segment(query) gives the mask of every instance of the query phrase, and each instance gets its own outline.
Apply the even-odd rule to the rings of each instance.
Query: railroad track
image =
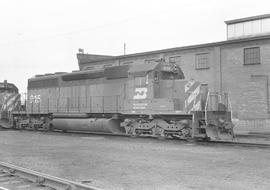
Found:
[[[233,146],[249,147],[266,148],[270,148],[270,144],[258,143],[239,142],[237,141],[198,141],[191,139],[192,140],[188,139],[165,139],[163,137],[162,140],[163,140],[182,141],[190,143],[191,142],[195,142],[195,144],[202,144],[200,143],[207,145],[214,144],[218,145]],[[138,136],[134,137],[130,135],[120,134],[111,134],[105,133],[107,134],[99,133],[76,133],[79,134],[85,134],[98,135],[105,136],[103,135],[110,136],[118,137],[135,138],[140,138],[144,139],[147,138],[155,140],[161,140],[162,139],[157,138],[150,138],[146,136]],[[65,132],[66,134],[69,133],[73,133],[71,132]],[[61,134],[64,132],[60,132]]]
[[[234,146],[246,147],[263,148],[270,148],[270,144],[258,143],[253,143],[241,142],[237,142],[221,141],[206,141],[208,142],[203,141],[200,141],[196,142],[196,144],[211,145],[217,145]]]
[[[0,162],[0,190],[18,190],[16,189],[25,190],[80,190],[101,190],[101,189],[83,184],[56,177],[41,173],[14,165],[8,163]]]
[[[236,135],[237,137],[244,138],[255,138],[266,139],[270,139],[270,134],[255,133],[251,133],[247,134],[240,134]]]
[[[270,148],[270,144],[256,143],[241,142],[235,141],[229,142],[231,141],[198,141],[191,139],[164,139],[162,140],[185,141],[189,143],[193,143],[192,142],[199,145],[216,145],[235,146],[249,147],[266,148]],[[68,132],[50,131],[50,133],[53,133],[63,135],[69,134],[76,135],[93,135],[104,136],[123,137],[129,138],[133,137],[131,135],[121,134],[117,134],[99,133],[92,133],[73,131]],[[134,138],[142,138],[144,139],[148,137],[146,136],[137,136]],[[253,135],[244,135],[242,136],[249,137],[253,137]],[[33,132],[44,132],[42,131],[30,131]],[[12,129],[6,129],[9,130],[14,130]],[[239,137],[241,136],[243,135],[239,135]],[[261,138],[263,137],[261,136],[260,136]],[[268,138],[270,138],[269,135]],[[156,138],[155,138],[153,139],[158,139]]]

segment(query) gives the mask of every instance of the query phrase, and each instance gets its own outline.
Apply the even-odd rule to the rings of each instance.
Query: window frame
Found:
[[[261,64],[261,56],[260,47],[258,46],[254,46],[256,47],[248,47],[243,49],[243,64],[244,66],[253,65],[257,65]],[[252,50],[256,50],[254,49],[258,50],[258,51],[254,53],[254,51],[252,52],[247,52],[245,51]],[[249,56],[253,55],[253,56],[256,55],[256,57],[248,57],[248,55],[245,53],[249,53]],[[255,60],[258,59],[258,60],[256,63],[254,60]],[[253,61],[255,62],[251,62],[250,60],[252,60],[253,58]],[[249,61],[248,60],[249,58]]]
[[[208,52],[204,52],[206,53],[199,53],[195,54],[195,69],[197,70],[201,70],[210,69],[210,53]],[[198,65],[199,61],[198,56],[202,56],[200,55],[207,55],[208,57],[207,65],[204,67],[198,67]]]

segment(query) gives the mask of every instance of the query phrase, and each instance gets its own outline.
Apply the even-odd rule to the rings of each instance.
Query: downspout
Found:
[[[220,69],[219,67],[220,71],[220,93],[224,92],[223,91],[223,84],[221,83],[223,83],[222,79],[223,81],[222,70],[222,54],[221,47],[219,47],[219,61],[220,65],[219,63]]]

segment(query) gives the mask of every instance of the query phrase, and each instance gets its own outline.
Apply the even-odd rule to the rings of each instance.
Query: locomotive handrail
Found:
[[[91,112],[94,110],[94,106],[93,101],[96,102],[96,108],[100,109],[101,112],[104,113],[108,111],[112,111],[117,112],[121,109],[120,100],[120,95],[108,95],[106,96],[94,96],[84,97],[80,96],[72,97],[59,97],[54,101],[50,101],[50,98],[45,99],[41,99],[40,102],[34,103],[36,102],[30,101],[29,101],[28,105],[29,105],[27,110],[26,111],[30,113],[37,112],[35,113],[40,113],[40,110],[42,110],[46,109],[48,113],[57,111],[58,112],[65,111],[70,112],[74,111],[81,112],[86,109],[84,108],[88,108],[87,112]],[[113,108],[107,109],[105,104],[109,102],[115,102],[113,106]],[[66,99],[66,104],[65,106],[61,106],[59,102],[60,102],[60,98]],[[50,107],[50,105],[55,102],[55,106],[54,107]],[[43,104],[41,103],[42,101],[47,103]],[[86,101],[82,104],[80,104],[84,101]]]

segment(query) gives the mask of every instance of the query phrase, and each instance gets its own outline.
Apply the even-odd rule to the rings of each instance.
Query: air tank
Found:
[[[101,133],[120,134],[125,134],[125,129],[122,127],[120,127],[120,121],[116,119],[109,119],[103,118],[99,119],[95,118],[54,118],[52,122],[53,128],[54,129],[56,129],[66,131],[77,131]]]

